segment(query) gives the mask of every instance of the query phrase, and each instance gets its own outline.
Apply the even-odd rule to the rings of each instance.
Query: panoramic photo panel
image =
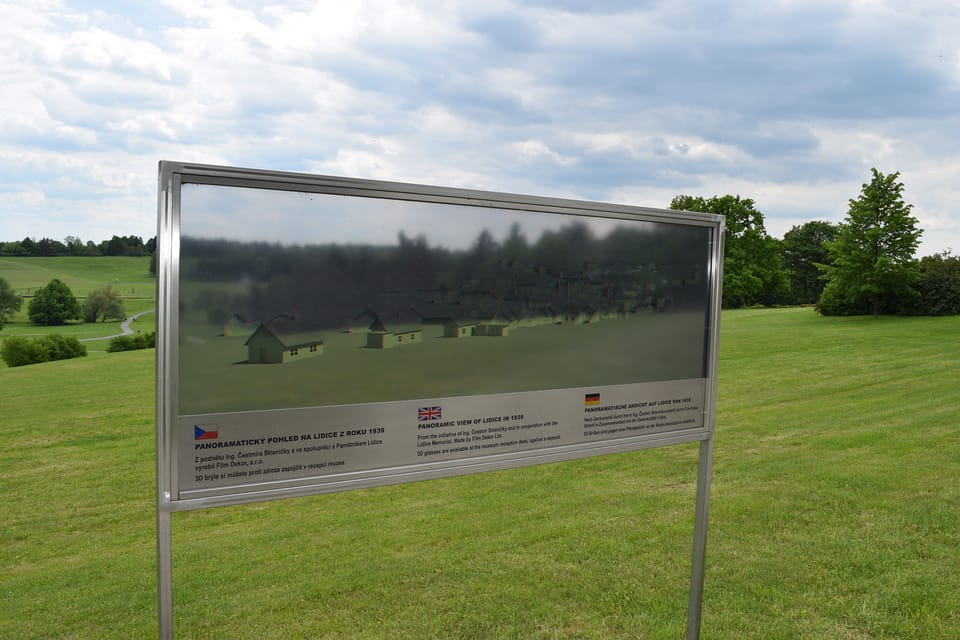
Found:
[[[709,227],[448,204],[190,184],[182,190],[180,262],[180,414],[193,414],[349,404],[701,378],[705,376],[708,243]]]
[[[456,189],[196,165],[174,180],[176,164],[160,169],[171,198],[161,197],[161,221],[178,253],[166,256],[159,272],[176,280],[162,301],[161,344],[161,371],[158,395],[169,419],[160,444],[176,454],[160,468],[169,469],[171,495],[196,507],[258,500],[260,495],[297,495],[532,464],[703,439],[709,435],[717,291],[719,217]]]

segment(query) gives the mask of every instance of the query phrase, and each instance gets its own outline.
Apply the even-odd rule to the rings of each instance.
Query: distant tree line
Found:
[[[725,216],[726,226],[722,305],[726,308],[761,306],[813,305],[823,315],[888,314],[946,315],[960,313],[960,258],[949,251],[916,259],[916,252],[922,232],[911,212],[913,206],[904,202],[899,172],[886,175],[873,168],[870,182],[863,184],[859,197],[850,200],[847,215],[840,224],[817,219],[791,228],[780,240],[767,234],[763,216],[752,199],[731,195],[709,197],[677,195],[670,204],[671,209],[713,213]],[[408,264],[384,263],[376,248],[331,249],[331,254],[318,261],[326,268],[319,268],[316,254],[306,259],[319,282],[341,279],[346,263],[357,262],[363,270],[381,270],[386,285],[416,277],[427,264],[434,274],[452,269],[451,256],[426,247],[423,239],[400,238],[399,254]],[[47,238],[0,242],[0,256],[151,256],[150,273],[156,274],[156,237],[143,241],[139,236],[115,236],[98,244],[69,236],[62,242]],[[212,243],[202,266],[208,278],[215,279],[221,272],[234,270],[236,260],[243,261],[243,271],[258,280],[258,270],[274,274],[304,268],[304,256],[265,243],[236,252],[227,244]],[[537,261],[539,252],[558,250],[550,243],[576,244],[585,240],[582,229],[567,230],[546,236],[538,245],[526,245],[526,239],[514,234],[500,247],[489,236],[477,238],[472,260],[458,255],[452,262],[461,261],[449,278],[462,281],[485,253],[518,254]],[[0,325],[20,308],[13,293],[0,288]],[[657,246],[644,246],[648,256],[630,258],[658,262]]]
[[[455,250],[429,245],[427,237],[409,238],[400,232],[396,245],[345,245],[333,244],[297,246],[188,237],[181,238],[181,309],[198,312],[211,324],[220,324],[235,314],[251,320],[265,321],[284,313],[296,318],[296,324],[310,323],[309,328],[345,328],[366,309],[388,324],[407,314],[418,313],[488,316],[497,312],[534,314],[619,307],[626,311],[661,309],[668,301],[671,308],[698,308],[706,298],[706,228],[687,226],[666,227],[655,230],[622,226],[599,238],[583,223],[574,223],[546,232],[535,241],[529,241],[516,225],[502,242],[495,240],[489,231],[483,230],[469,248]],[[243,286],[223,287],[224,282],[238,282]]]
[[[811,304],[823,315],[893,314],[938,315],[960,314],[960,257],[947,252],[917,259],[915,255],[922,232],[902,194],[904,186],[899,180],[900,173],[884,174],[873,168],[870,182],[863,184],[859,197],[850,200],[847,215],[840,224],[816,220],[792,227],[781,240],[771,237],[764,228],[764,218],[752,199],[729,195],[708,198],[679,195],[670,204],[671,209],[705,212],[724,215],[726,222],[723,286],[723,306],[727,308]]]
[[[97,244],[91,241],[83,242],[79,237],[68,236],[62,241],[44,237],[39,240],[27,237],[21,240],[5,242],[0,241],[0,256],[10,257],[83,256],[151,256],[156,250],[156,237],[149,238],[146,242],[139,236],[114,236]]]

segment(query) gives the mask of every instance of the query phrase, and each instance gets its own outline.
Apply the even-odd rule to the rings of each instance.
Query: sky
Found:
[[[98,242],[116,235],[156,235],[157,164],[166,160],[377,179],[666,208],[675,195],[736,195],[753,199],[773,237],[811,220],[841,221],[874,167],[884,173],[898,172],[923,234],[918,256],[960,249],[960,7],[956,0],[779,0],[723,2],[683,0],[422,0],[291,1],[207,0],[103,1],[3,0],[0,14],[0,241],[74,236]]]
[[[625,219],[594,211],[592,215],[571,215],[491,206],[470,206],[445,202],[424,202],[399,199],[363,197],[214,185],[184,184],[181,189],[180,232],[183,237],[249,242],[264,242],[292,246],[338,244],[396,246],[401,236],[434,248],[464,250],[477,246],[481,233],[498,243],[506,242],[514,233],[526,243],[535,245],[547,232],[556,232],[576,225],[586,230],[593,239],[604,239],[614,232],[625,229],[649,233],[664,232],[659,218],[640,220],[634,215]],[[713,224],[704,216],[689,216],[699,227]],[[689,219],[671,221],[689,224]]]

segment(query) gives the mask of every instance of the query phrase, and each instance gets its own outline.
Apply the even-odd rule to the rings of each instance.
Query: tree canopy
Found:
[[[754,200],[731,195],[715,196],[708,199],[685,195],[678,195],[670,203],[670,209],[711,213],[725,215],[726,221],[723,284],[723,307],[741,307],[759,304],[769,305],[776,303],[786,290],[787,280],[780,258],[779,241],[769,236],[765,230],[763,214],[754,207]]]
[[[83,305],[83,321],[88,322],[106,321],[108,319],[123,319],[125,315],[124,303],[118,292],[109,285],[104,288],[98,289],[89,293]]]
[[[6,279],[0,276],[0,329],[2,329],[5,323],[16,313],[21,309],[23,300],[13,289]]]
[[[911,215],[912,206],[903,200],[904,184],[898,180],[899,172],[885,175],[873,167],[871,181],[863,184],[860,196],[850,200],[847,216],[839,226],[836,239],[826,244],[832,263],[821,266],[827,282],[816,309],[824,314],[851,314],[871,312],[876,316],[882,311],[895,311],[904,307],[904,300],[916,295],[914,288],[919,276],[919,266],[914,258],[922,232],[919,228],[917,219]]]
[[[825,221],[815,220],[803,224],[794,226],[784,234],[782,245],[783,264],[788,273],[789,283],[789,291],[788,302],[792,304],[813,304],[818,301],[825,285],[818,265],[832,265],[832,259],[825,244],[835,239],[837,232],[837,225]]]
[[[58,325],[81,318],[81,307],[68,286],[59,279],[53,279],[44,287],[38,290],[28,306],[28,317],[32,323],[42,325]]]
[[[948,251],[930,256],[925,256],[919,261],[920,275],[917,287],[920,294],[919,313],[926,315],[949,315],[960,314],[960,256],[953,256]]]
[[[156,247],[156,238],[152,237],[145,242],[139,235],[120,236],[114,235],[111,239],[96,243],[89,241],[85,243],[77,236],[68,236],[62,241],[44,237],[38,241],[33,238],[27,237],[21,240],[9,241],[0,241],[0,256],[144,256],[154,254]]]

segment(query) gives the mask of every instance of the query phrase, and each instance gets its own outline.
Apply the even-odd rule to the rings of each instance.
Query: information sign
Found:
[[[724,229],[721,216],[549,198],[161,161],[159,178],[157,384],[157,493],[159,638],[173,638],[172,512],[478,472],[688,442],[700,442],[687,640],[699,637],[712,450]]]
[[[709,438],[712,431],[722,219],[714,215],[383,182],[164,162],[160,169],[158,396],[158,472],[162,500],[169,510],[191,509],[513,467]]]

